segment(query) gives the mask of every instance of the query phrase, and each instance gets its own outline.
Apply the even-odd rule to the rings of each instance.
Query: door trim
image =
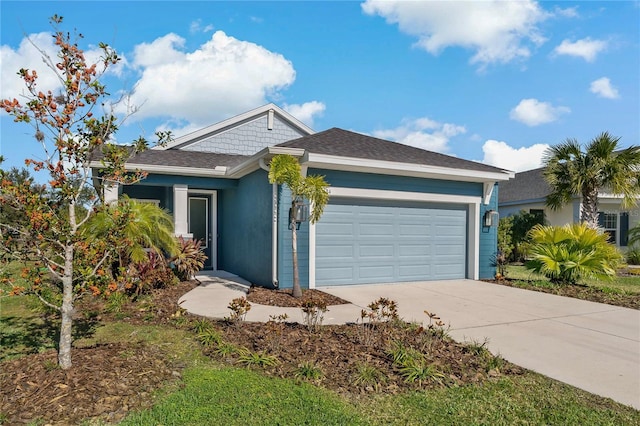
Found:
[[[218,269],[217,260],[218,231],[217,228],[217,190],[201,190],[189,188],[188,191],[188,197],[196,197],[199,195],[210,197],[209,215],[210,217],[209,229],[212,236],[211,247],[211,263],[213,271]]]

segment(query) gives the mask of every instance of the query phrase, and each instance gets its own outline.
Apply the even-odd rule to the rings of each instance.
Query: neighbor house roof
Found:
[[[484,172],[505,172],[502,169],[476,162],[417,148],[411,146],[337,128],[331,129],[279,144],[278,147],[299,148],[311,153],[363,159],[376,160],[460,169]]]
[[[508,203],[512,203],[522,201],[537,201],[544,200],[551,190],[549,185],[546,181],[543,174],[544,168],[540,168],[522,172],[518,172],[513,179],[500,184],[499,196],[499,204]]]

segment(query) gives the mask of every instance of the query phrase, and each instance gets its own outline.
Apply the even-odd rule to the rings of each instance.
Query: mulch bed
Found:
[[[310,300],[320,301],[324,302],[327,306],[334,305],[347,304],[351,302],[318,290],[312,289],[303,289],[303,294],[302,298],[293,298],[291,289],[283,289],[275,290],[259,287],[251,287],[247,295],[247,300],[251,303],[273,306],[286,307],[301,307],[305,301]]]
[[[168,382],[180,376],[167,362],[167,356],[156,349],[138,344],[110,344],[72,350],[73,368],[67,371],[57,368],[57,354],[53,351],[32,355],[3,363],[0,378],[2,388],[0,395],[0,410],[6,417],[7,424],[27,424],[38,421],[62,425],[77,424],[86,419],[99,419],[106,422],[117,422],[126,416],[131,409],[139,410],[151,406],[153,402],[152,393]]]
[[[275,355],[278,361],[275,366],[259,367],[261,371],[272,376],[305,379],[300,373],[300,365],[308,364],[321,370],[321,377],[311,382],[345,395],[369,394],[373,392],[392,394],[404,391],[479,383],[501,376],[524,374],[525,369],[500,359],[498,367],[490,366],[490,360],[494,357],[487,351],[477,351],[470,347],[439,336],[419,326],[382,324],[374,328],[369,337],[365,336],[361,324],[323,326],[318,332],[310,332],[305,325],[296,323],[241,323],[234,325],[222,322],[215,322],[213,327],[221,333],[224,342],[248,349],[252,352]],[[413,348],[425,354],[426,365],[432,365],[440,375],[414,382],[406,381],[398,366],[394,364],[388,352],[396,343],[408,348]],[[243,365],[238,354],[220,354],[214,346],[204,352],[215,359],[234,365]],[[367,380],[368,374],[363,372],[363,367],[374,368],[377,379]]]
[[[623,307],[640,310],[640,294],[636,294],[632,295],[626,294],[606,293],[596,288],[578,284],[572,285],[559,285],[551,287],[541,287],[530,284],[525,280],[514,280],[507,278],[499,280],[484,280],[484,281],[496,284],[520,288],[574,298]]]

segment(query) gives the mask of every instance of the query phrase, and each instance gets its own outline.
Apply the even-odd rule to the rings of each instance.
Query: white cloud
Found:
[[[606,77],[602,77],[590,83],[590,91],[595,94],[599,96],[604,98],[615,99],[619,98],[619,92],[615,87],[611,85],[610,79]]]
[[[427,150],[445,153],[449,152],[449,148],[448,143],[451,137],[466,133],[466,127],[449,123],[441,123],[425,117],[413,120],[403,120],[402,125],[394,129],[379,130],[372,133],[375,137],[390,140]]]
[[[520,172],[537,168],[542,166],[542,158],[544,151],[550,146],[546,144],[536,144],[529,147],[514,148],[510,146],[505,142],[493,140],[487,140],[482,147],[484,155],[483,163],[491,165],[511,171]]]
[[[0,98],[16,98],[22,102],[20,95],[27,93],[25,83],[16,73],[22,68],[35,70],[38,76],[37,83],[37,90],[44,92],[50,90],[54,92],[62,87],[60,80],[57,75],[43,60],[43,55],[47,55],[55,65],[58,61],[57,55],[58,49],[50,32],[42,32],[36,34],[32,34],[22,39],[21,43],[15,50],[7,45],[0,46],[0,74],[2,78],[2,84],[0,84]],[[100,57],[104,55],[102,49],[93,47],[83,51],[87,64],[100,63]],[[120,75],[127,61],[123,58],[118,64],[109,66],[109,74]],[[102,71],[99,65],[96,70]]]
[[[191,22],[190,27],[190,33],[194,34],[195,33],[200,33],[200,32],[204,33],[212,31],[215,27],[211,24],[205,25],[203,26],[201,18]]]
[[[292,115],[299,120],[303,122],[310,127],[313,128],[314,122],[314,118],[317,116],[321,116],[324,111],[325,111],[326,107],[324,103],[316,101],[312,101],[301,104],[284,104],[283,109]]]
[[[554,13],[555,15],[567,18],[575,18],[579,16],[578,10],[578,6],[563,8],[556,6],[554,8]]]
[[[254,43],[239,40],[217,30],[210,40],[191,53],[183,50],[184,39],[174,34],[168,34],[151,42],[136,46],[132,65],[141,71],[141,76],[136,84],[130,100],[132,104],[142,107],[130,119],[139,120],[149,117],[166,117],[173,122],[188,122],[181,127],[205,126],[235,114],[255,108],[268,102],[266,98],[277,96],[279,91],[284,89],[295,81],[295,70],[289,60]]]
[[[554,106],[547,102],[542,102],[536,99],[531,98],[521,100],[519,104],[510,111],[510,119],[521,122],[529,126],[535,126],[556,121],[560,115],[571,112],[568,107],[560,106]]]
[[[400,31],[419,38],[416,45],[435,55],[450,46],[459,46],[476,51],[470,63],[478,63],[483,67],[492,63],[506,63],[519,58],[528,58],[531,54],[529,44],[540,46],[545,40],[538,28],[538,24],[550,16],[535,1],[529,0],[513,2],[505,1],[479,1],[475,2],[449,1],[411,1],[367,0],[362,5],[363,11],[370,15],[378,15],[385,18],[389,24],[398,24]]]
[[[599,40],[593,40],[588,37],[587,38],[572,42],[566,39],[562,41],[562,43],[554,49],[554,53],[558,55],[566,55],[580,57],[589,62],[595,61],[597,55],[606,49],[608,45],[607,41]]]

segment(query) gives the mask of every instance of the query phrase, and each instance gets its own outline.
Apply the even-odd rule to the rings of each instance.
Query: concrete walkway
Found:
[[[351,305],[331,306],[325,316],[324,324],[337,324],[356,321],[362,308],[382,296],[397,301],[400,316],[405,320],[428,323],[424,310],[438,314],[450,327],[450,336],[459,341],[488,341],[488,348],[493,352],[518,365],[591,392],[640,409],[640,311],[471,280],[454,280],[384,285],[367,285],[319,288],[318,289],[350,301]],[[246,294],[249,283],[229,274],[218,277],[200,276],[202,284],[182,297],[181,306],[194,314],[215,318],[227,317],[230,312],[227,306],[232,299]],[[287,312],[291,321],[302,321],[301,311],[296,308],[280,308],[253,304],[247,316],[247,321],[267,321],[270,316]]]

